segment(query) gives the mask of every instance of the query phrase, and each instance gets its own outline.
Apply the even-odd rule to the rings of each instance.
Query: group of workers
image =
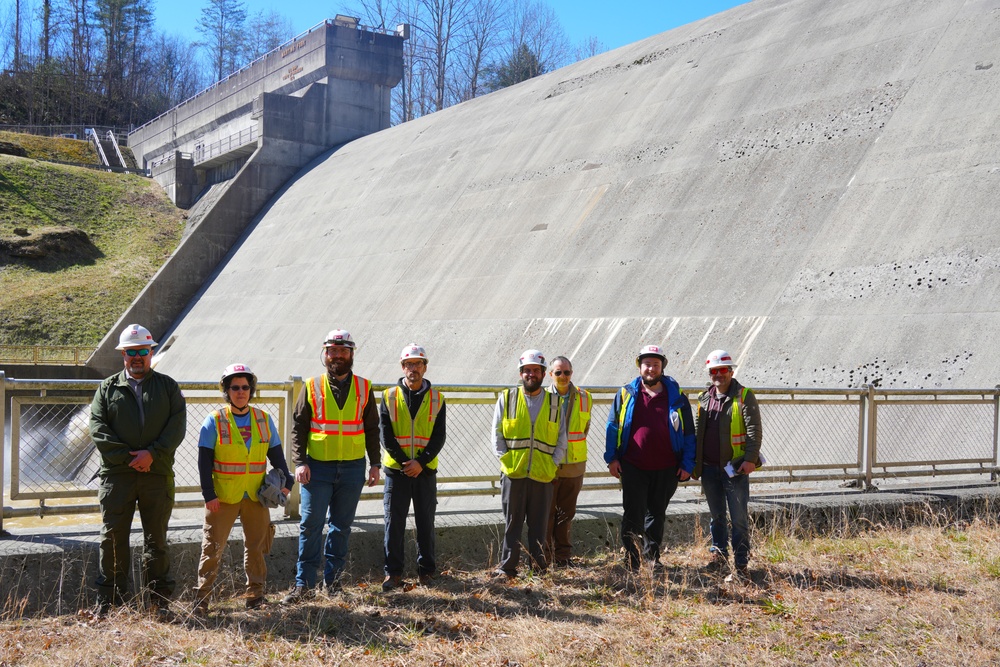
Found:
[[[209,414],[199,431],[198,464],[205,514],[193,613],[205,614],[227,540],[237,517],[244,531],[245,605],[250,610],[265,605],[266,559],[274,533],[269,509],[283,505],[295,482],[301,484],[301,514],[295,582],[281,603],[291,604],[341,590],[351,529],[363,487],[376,485],[384,472],[384,592],[405,587],[405,524],[412,503],[416,529],[418,583],[432,586],[438,571],[435,557],[436,469],[446,438],[446,400],[425,377],[429,358],[421,345],[409,344],[400,353],[402,377],[375,402],[371,382],[353,373],[355,343],[349,331],[334,329],[325,338],[320,356],[326,372],[307,380],[293,412],[290,472],[279,433],[270,415],[250,405],[258,379],[245,363],[226,366],[219,384],[227,405]],[[639,376],[617,392],[607,421],[605,461],[610,474],[621,481],[623,512],[620,534],[628,570],[658,565],[667,506],[679,482],[699,478],[711,513],[710,571],[732,570],[731,576],[746,576],[750,552],[748,517],[749,477],[760,463],[760,417],[755,395],[732,377],[736,364],[724,349],[711,352],[705,364],[712,384],[698,397],[697,418],[675,379],[663,373],[668,359],[660,346],[647,344],[636,357]],[[140,582],[157,614],[168,618],[176,581],[171,577],[166,535],[174,500],[173,459],[186,431],[186,404],[176,381],[150,367],[156,341],[145,327],[134,323],[121,332],[119,343],[125,369],[103,381],[91,404],[90,431],[101,457],[99,498],[103,522],[96,584],[99,615],[126,602],[129,597],[130,527],[138,506],[144,537]],[[501,471],[501,500],[505,526],[496,578],[509,581],[518,575],[523,524],[527,523],[527,561],[534,573],[553,567],[573,567],[571,526],[584,476],[593,399],[590,393],[572,383],[573,363],[562,355],[550,360],[534,348],[523,353],[518,362],[519,383],[498,395],[491,434]],[[735,559],[729,567],[729,542]],[[552,381],[543,388],[546,372]]]

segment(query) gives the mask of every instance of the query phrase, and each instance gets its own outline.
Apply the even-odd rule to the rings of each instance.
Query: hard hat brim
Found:
[[[154,348],[158,346],[158,343],[154,341],[146,343],[119,344],[115,349],[118,350],[122,350],[134,348],[147,347]]]

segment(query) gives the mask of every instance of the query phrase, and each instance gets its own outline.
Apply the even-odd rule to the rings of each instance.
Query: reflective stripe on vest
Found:
[[[592,405],[592,397],[589,392],[578,388],[574,388],[577,393],[571,397],[568,430],[567,436],[568,440],[568,448],[565,463],[579,463],[587,460],[587,446],[586,437],[587,427],[590,421]]]
[[[555,478],[557,470],[552,457],[558,443],[561,413],[559,400],[551,401],[551,392],[543,391],[543,404],[533,425],[526,400],[520,387],[504,390],[505,410],[501,425],[501,434],[506,442],[508,450],[500,459],[502,472],[509,478],[515,479],[527,477],[547,484]]]
[[[318,461],[341,461],[362,459],[365,454],[365,437],[363,417],[370,390],[370,381],[354,374],[343,408],[339,408],[331,392],[328,376],[324,375],[309,379],[306,387],[307,396],[312,412],[309,441],[307,445],[307,456]]]
[[[731,418],[730,441],[733,452],[733,461],[744,456],[746,440],[747,436],[745,422],[742,413],[742,409],[749,389],[744,386],[733,406]]]
[[[415,419],[411,419],[409,409],[406,404],[404,394],[397,385],[383,391],[383,402],[389,414],[394,436],[400,446],[410,459],[416,459],[425,449],[431,436],[436,419],[444,400],[440,392],[432,388],[427,393],[419,408]],[[383,454],[383,465],[396,469],[403,468],[386,450]],[[439,459],[436,457],[426,465],[431,469],[437,469]]]
[[[251,441],[249,447],[237,427],[231,409],[227,407],[213,412],[217,434],[214,452],[213,471],[213,481],[214,489],[219,500],[227,504],[237,504],[246,496],[255,501],[266,472],[266,457],[271,435],[267,414],[261,410],[251,407]]]

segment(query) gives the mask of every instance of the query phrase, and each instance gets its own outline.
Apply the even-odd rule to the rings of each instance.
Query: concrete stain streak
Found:
[[[591,365],[580,379],[580,384],[583,385],[586,383],[588,377],[598,365],[599,362],[619,333],[626,322],[628,318],[613,318],[610,325],[611,330],[599,352],[595,356]]]
[[[713,331],[718,321],[718,318],[713,318],[706,332],[693,351],[692,354],[687,363],[690,366],[697,358],[701,349]]]

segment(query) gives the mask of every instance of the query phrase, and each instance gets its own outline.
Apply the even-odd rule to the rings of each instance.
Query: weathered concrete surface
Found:
[[[330,147],[389,126],[389,93],[402,77],[402,37],[341,26],[329,20],[302,35],[130,133],[129,145],[143,167],[176,151],[190,152],[196,163],[213,156],[210,146],[247,130],[256,123],[253,113],[254,100],[263,94],[298,96],[313,84],[339,82],[328,89],[327,121],[312,135],[316,142]]]
[[[902,486],[876,494],[847,490],[818,490],[807,493],[753,492],[750,510],[757,531],[783,530],[806,535],[850,535],[880,526],[901,527],[931,522],[942,525],[979,516],[994,520],[1000,497],[1000,487],[994,484]],[[22,609],[26,612],[66,613],[93,604],[93,581],[96,576],[99,533],[98,527],[53,531],[13,531],[13,537],[0,540],[0,590],[6,609]],[[450,498],[440,507],[437,522],[437,552],[439,568],[477,569],[495,567],[503,528],[498,498]],[[583,494],[573,530],[576,554],[591,554],[619,548],[620,494],[613,491]],[[349,581],[379,580],[382,571],[384,526],[380,501],[362,501],[352,535],[348,565]],[[703,499],[692,486],[681,489],[669,505],[665,534],[666,547],[702,543],[708,548],[708,514]],[[174,518],[170,535],[172,571],[178,582],[177,599],[189,600],[196,576],[202,532],[189,511],[181,521]],[[276,538],[268,562],[268,589],[275,593],[294,582],[298,528],[297,522],[283,521],[277,524]],[[220,594],[242,593],[242,532],[236,526],[219,577]],[[415,561],[411,516],[407,556],[408,576],[413,576]],[[137,553],[141,543],[141,531],[133,532],[133,582],[138,572]]]
[[[802,386],[971,387],[996,385],[1000,369],[993,343],[1000,334],[1000,229],[994,224],[1000,169],[996,108],[1000,108],[1000,1],[758,0],[710,18],[578,63],[508,89],[352,142],[301,174],[274,200],[173,330],[174,344],[160,359],[160,368],[181,378],[207,378],[238,357],[269,381],[316,373],[322,336],[335,325],[350,329],[360,344],[356,370],[381,382],[398,377],[398,350],[413,339],[426,346],[431,358],[428,378],[441,382],[496,382],[516,378],[515,359],[528,346],[574,358],[580,384],[615,385],[635,374],[632,360],[641,343],[665,343],[672,373],[686,385],[703,381],[702,359],[714,347],[729,348],[743,366],[737,376],[754,386]]]

